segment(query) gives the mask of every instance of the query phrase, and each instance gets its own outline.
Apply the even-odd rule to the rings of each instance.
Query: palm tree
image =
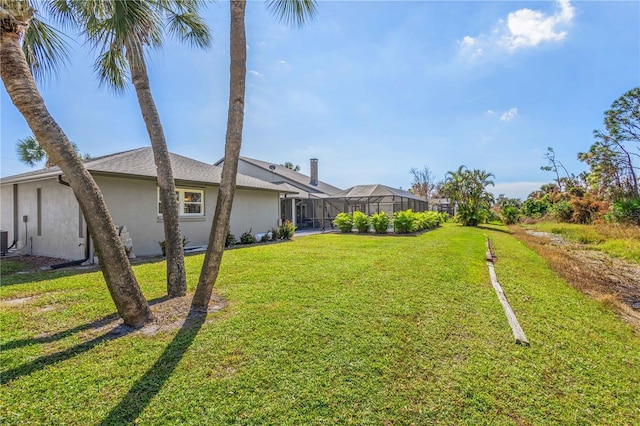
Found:
[[[199,309],[207,309],[213,289],[220,267],[226,239],[234,195],[242,136],[244,115],[244,101],[246,81],[246,51],[245,16],[246,0],[230,0],[230,82],[229,105],[223,169],[217,200],[215,213],[207,249],[197,288],[192,301],[192,307]],[[267,4],[269,9],[282,21],[286,23],[291,22],[300,26],[315,15],[315,0],[269,0]]]
[[[13,103],[26,120],[35,137],[51,160],[60,167],[77,199],[90,230],[108,289],[120,315],[126,324],[137,327],[153,319],[153,315],[140,289],[101,192],[96,183],[83,164],[66,135],[48,111],[42,97],[37,88],[24,51],[21,45],[22,41],[33,42],[31,22],[37,22],[42,28],[43,22],[34,19],[35,11],[28,0],[3,0],[0,9],[0,74],[6,90]],[[50,69],[64,56],[64,50],[56,49],[63,44],[55,42],[56,31],[40,32],[41,37],[33,45],[25,46],[25,50],[34,54],[30,59],[36,70],[43,71]]]
[[[457,171],[448,171],[443,189],[445,193],[457,206],[457,216],[459,221],[465,226],[477,226],[483,219],[484,212],[487,212],[494,197],[486,190],[487,186],[495,184],[490,178],[494,175],[483,170],[469,170],[464,166],[460,166]]]
[[[182,40],[199,47],[207,47],[210,42],[209,29],[198,13],[201,1],[149,0],[112,0],[97,2],[88,2],[84,0],[68,0],[67,4],[73,12],[73,16],[82,26],[86,35],[99,52],[95,67],[101,84],[105,84],[121,93],[126,87],[127,74],[130,74],[149,136],[154,155],[164,225],[167,275],[167,292],[170,297],[184,296],[186,292],[186,278],[183,247],[175,183],[166,141],[159,114],[152,95],[144,55],[144,46],[158,47],[162,44],[163,27]]]
[[[48,168],[56,166],[56,165],[48,156],[43,148],[37,141],[33,135],[20,139],[19,138],[16,149],[20,161],[32,167],[44,160],[45,160],[45,167]],[[91,160],[91,156],[88,154],[80,154],[77,146],[75,143],[71,142],[74,149],[81,157],[83,161]]]

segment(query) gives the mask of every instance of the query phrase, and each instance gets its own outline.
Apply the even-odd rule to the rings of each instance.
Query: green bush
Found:
[[[341,232],[346,233],[352,232],[354,225],[353,215],[346,213],[339,213],[334,219],[333,223]]]
[[[278,232],[278,235],[280,239],[286,240],[290,240],[294,235],[296,228],[291,221],[285,221],[280,228]]]
[[[279,230],[275,228],[272,228],[269,234],[270,236],[271,241],[277,241],[279,237]]]
[[[538,218],[545,215],[550,208],[550,204],[548,200],[544,199],[539,199],[529,198],[525,200],[521,208],[521,214],[527,217]]]
[[[413,210],[409,209],[404,211],[395,212],[393,218],[393,226],[395,232],[401,234],[410,233],[415,230],[416,223],[416,219]]]
[[[355,211],[353,214],[353,223],[357,229],[359,233],[368,233],[370,228],[370,219],[367,215],[360,211]]]
[[[166,256],[166,240],[162,240],[164,241],[159,241],[158,244],[160,245],[162,253],[162,256]],[[186,237],[183,237],[182,239],[182,243],[183,249],[189,241],[188,240]],[[126,254],[129,255],[129,253]]]
[[[640,196],[635,198],[627,199],[614,202],[612,208],[614,218],[617,222],[626,223],[630,223],[640,225]]]
[[[561,200],[552,205],[551,209],[551,213],[554,219],[559,222],[570,222],[572,218],[573,212],[571,207],[568,202],[564,200]]]
[[[227,236],[225,242],[225,247],[229,247],[234,245],[237,244],[237,241],[234,235],[228,229],[227,234]]]
[[[520,213],[519,209],[517,207],[510,205],[506,205],[501,208],[501,219],[504,224],[509,225],[517,223],[519,221]]]
[[[250,231],[246,231],[241,235],[240,239],[240,243],[243,244],[251,244],[256,243],[257,240],[256,240],[255,236],[251,233],[252,229],[248,230]]]
[[[389,216],[384,212],[373,214],[371,218],[371,223],[373,227],[375,232],[379,234],[386,234],[391,220]]]

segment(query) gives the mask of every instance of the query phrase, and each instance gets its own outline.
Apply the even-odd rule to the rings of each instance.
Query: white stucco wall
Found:
[[[9,245],[16,239],[18,240],[17,248],[24,248],[21,253],[55,257],[66,259],[79,259],[84,258],[85,248],[85,238],[79,234],[80,222],[79,206],[70,188],[59,183],[54,179],[18,184],[18,233],[17,238],[14,234],[13,213],[13,184],[0,186],[2,206],[2,211],[0,228],[4,231],[8,231]],[[38,236],[37,197],[37,188],[41,189],[41,232]],[[26,229],[22,218],[27,215]]]
[[[242,189],[237,189],[234,199],[230,223],[230,231],[235,235],[237,239],[245,232],[251,230],[253,234],[268,232],[273,228],[278,227],[279,193],[254,190]]]
[[[84,259],[84,238],[79,236],[79,207],[71,189],[58,183],[55,179],[18,184],[18,228],[19,248],[28,243],[24,253],[69,259]],[[133,242],[135,254],[140,256],[159,255],[161,251],[158,241],[164,240],[163,218],[157,214],[157,185],[155,180],[134,179],[99,175],[94,177],[102,191],[116,226],[126,226]],[[254,234],[268,231],[277,226],[278,218],[279,194],[274,192],[237,188],[229,228],[238,239],[242,233],[251,229]],[[218,189],[212,186],[185,184],[178,182],[177,188],[204,190],[204,217],[183,217],[180,221],[182,234],[189,240],[188,246],[207,245],[214,213]],[[0,186],[0,200],[1,204],[0,229],[8,232],[9,246],[14,239],[13,230],[13,184]],[[37,188],[41,188],[41,236],[37,236]],[[23,215],[28,215],[26,240],[22,219]]]

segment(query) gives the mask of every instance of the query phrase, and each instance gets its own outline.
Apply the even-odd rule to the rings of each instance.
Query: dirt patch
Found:
[[[26,268],[22,271],[17,273],[38,272],[44,270],[48,270],[51,265],[60,264],[69,261],[63,259],[41,256],[23,255],[16,256],[2,257],[2,261],[16,261],[22,263]]]
[[[149,305],[155,318],[153,321],[138,329],[135,329],[124,324],[123,320],[118,317],[105,318],[90,325],[82,336],[86,338],[94,338],[99,335],[104,335],[108,339],[116,338],[127,334],[136,333],[151,336],[163,332],[168,332],[185,327],[189,327],[209,313],[219,312],[227,306],[227,302],[220,297],[214,294],[206,311],[192,310],[191,307],[192,294],[187,294],[186,296],[174,298],[167,298],[161,299]],[[212,317],[204,321],[205,324],[214,320]]]
[[[602,252],[594,250],[585,250],[582,245],[564,240],[560,236],[553,234],[526,231],[517,225],[510,228],[514,236],[548,260],[553,270],[560,276],[572,285],[589,296],[611,306],[616,311],[640,333],[640,270],[640,266],[618,259],[609,256]]]

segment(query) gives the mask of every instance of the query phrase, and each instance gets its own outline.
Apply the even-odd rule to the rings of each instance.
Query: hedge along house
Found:
[[[410,209],[416,212],[422,212],[428,210],[428,203],[423,199],[406,191],[379,184],[374,184],[370,185],[358,185],[334,194],[324,200],[330,208],[335,209],[348,213],[352,213],[355,211],[360,211],[368,215],[376,213],[384,212],[391,215],[395,212]]]
[[[323,201],[332,194],[342,190],[318,179],[318,159],[310,159],[310,177],[278,164],[253,159],[240,156],[238,168],[238,172],[272,183],[283,189],[280,201],[280,216],[281,222],[290,221],[299,229],[319,229],[328,228],[336,214],[342,212],[339,208],[330,206]],[[219,167],[224,163],[223,158],[214,164]]]
[[[53,167],[0,179],[0,200],[2,207],[0,218],[0,229],[7,232],[7,240],[24,253],[67,259],[94,258],[84,219],[72,190],[65,183],[65,179],[58,167]],[[156,168],[151,147],[147,147],[88,160],[85,165],[100,187],[117,228],[126,227],[136,255],[158,255],[162,252],[158,241],[164,241],[164,231],[159,201],[159,190],[156,180]],[[179,203],[181,232],[189,242],[187,246],[205,246],[208,242],[221,175],[221,168],[175,154],[170,154]],[[255,233],[268,231],[278,225],[280,197],[283,188],[249,176],[238,174],[236,189],[229,230],[235,235],[251,230]]]

